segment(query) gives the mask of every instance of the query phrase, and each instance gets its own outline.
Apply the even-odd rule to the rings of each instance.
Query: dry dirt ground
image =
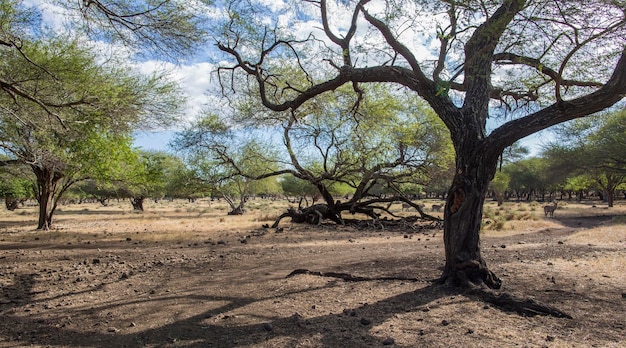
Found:
[[[444,261],[441,229],[404,228],[393,230],[366,230],[328,225],[318,227],[293,225],[286,219],[281,224],[282,230],[259,228],[282,209],[265,203],[250,203],[253,209],[245,216],[225,216],[226,209],[217,204],[172,202],[147,205],[145,213],[131,213],[129,202],[105,207],[94,205],[61,207],[53,231],[34,231],[36,214],[33,206],[0,214],[0,347],[458,347],[626,347],[626,203],[611,209],[571,204],[558,209],[554,219],[545,218],[539,208],[510,203],[507,209],[525,211],[524,220],[509,219],[502,230],[485,229],[482,236],[482,252],[492,270],[504,280],[503,291],[549,304],[571,315],[572,319],[538,316],[529,317],[512,313],[468,295],[433,283]],[[365,278],[355,281],[310,274],[287,275],[297,269],[348,274]]]

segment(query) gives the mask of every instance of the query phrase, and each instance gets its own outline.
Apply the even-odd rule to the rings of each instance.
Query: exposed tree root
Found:
[[[460,262],[454,265],[454,271],[446,272],[437,282],[449,284],[451,286],[456,286],[462,288],[472,288],[483,285],[493,289],[500,289],[502,282],[494,273],[487,268],[486,265],[482,259],[478,260],[469,260],[464,262]]]
[[[510,312],[515,312],[524,316],[534,316],[539,315],[573,319],[570,315],[555,308],[531,299],[522,299],[505,292],[497,292],[493,289],[500,289],[501,285],[501,280],[492,272],[485,267],[469,267],[456,272],[454,277],[444,276],[436,281],[450,287],[465,290],[464,294],[475,297],[480,300],[492,304],[505,311]]]
[[[290,208],[284,213],[279,216],[272,226],[275,229],[283,218],[290,217],[294,223],[306,223],[316,225],[320,225],[324,219],[328,219],[334,221],[335,223],[343,225],[343,221],[338,214],[330,210],[326,204],[317,204],[306,208],[298,209]]]
[[[305,274],[318,276],[325,277],[337,278],[342,279],[347,282],[374,281],[393,281],[395,280],[402,281],[419,282],[423,280],[417,278],[407,277],[368,277],[354,276],[350,274],[346,273],[330,272],[324,272],[312,271],[305,269],[296,269],[286,276],[287,279],[296,275]]]

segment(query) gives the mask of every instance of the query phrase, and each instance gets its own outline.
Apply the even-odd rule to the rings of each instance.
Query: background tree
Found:
[[[133,156],[129,157],[124,164],[125,171],[114,180],[117,186],[121,197],[129,199],[134,210],[137,211],[144,211],[144,205],[145,199],[150,198],[157,200],[163,198],[166,192],[168,172],[172,167],[167,165],[171,158],[171,156],[165,153],[157,151],[135,151]]]
[[[599,190],[611,208],[614,204],[614,197],[617,188],[626,181],[626,162],[623,155],[626,150],[626,111],[619,110],[599,115],[592,118],[573,121],[558,128],[559,142],[553,142],[547,146],[544,155],[548,160],[552,172],[565,173],[569,177],[575,177],[580,174],[591,178],[595,183],[595,188]]]
[[[0,94],[0,147],[13,159],[30,166],[36,178],[35,196],[40,208],[38,229],[49,229],[58,202],[67,189],[78,181],[94,176],[105,176],[106,171],[111,171],[116,160],[122,158],[130,150],[130,138],[125,135],[146,122],[163,122],[176,116],[177,101],[181,99],[175,85],[166,81],[160,75],[148,76],[136,75],[121,62],[114,60],[109,61],[110,65],[100,65],[89,48],[83,48],[80,41],[67,38],[59,38],[45,42],[30,43],[21,50],[30,60],[24,61],[22,54],[16,50],[0,51],[3,57],[0,74],[13,81],[18,81],[25,90],[31,91],[30,96]],[[60,107],[52,113],[36,101],[43,100],[57,100]]]
[[[229,152],[228,139],[238,139],[227,123],[214,116],[191,126],[178,140],[179,148],[198,153],[200,149],[210,151],[218,162],[214,163],[214,168],[227,168],[222,177],[238,175],[248,179],[257,180],[287,174],[304,181],[316,188],[322,203],[309,208],[319,210],[312,215],[344,224],[342,212],[358,213],[377,218],[381,211],[389,211],[387,206],[379,204],[409,199],[402,196],[401,185],[408,183],[427,183],[430,172],[448,166],[450,149],[448,135],[441,123],[424,104],[410,102],[405,95],[388,90],[381,86],[368,86],[368,98],[364,98],[357,115],[349,111],[356,99],[347,104],[343,99],[352,97],[339,89],[335,95],[328,95],[312,100],[297,111],[277,115],[243,110],[233,123],[239,125],[251,125],[247,128],[264,126],[267,132],[277,133],[276,124],[282,126],[283,155],[264,156],[264,151],[255,152],[255,156],[236,157]],[[259,163],[276,163],[276,168],[245,165],[252,158],[260,158]],[[298,218],[303,222],[319,223],[320,219],[310,220]],[[391,194],[382,198],[382,189]],[[348,191],[352,196],[344,198]],[[239,144],[243,140],[233,140]],[[280,157],[288,160],[278,161]]]
[[[22,164],[20,165],[8,165],[0,166],[0,195],[5,199],[5,207],[9,210],[13,211],[26,201],[33,198],[34,190],[32,175],[27,166]]]
[[[580,175],[576,176],[572,176],[567,178],[564,188],[570,192],[574,192],[576,196],[577,201],[582,201],[585,194],[594,187],[593,183],[593,179],[586,175]]]
[[[274,197],[278,196],[282,194],[282,187],[280,183],[278,178],[273,177],[260,180],[256,180],[251,183],[250,192],[250,197],[254,198],[257,197],[265,198],[270,197]]]
[[[164,159],[163,163],[165,178],[164,197],[168,199],[187,199],[190,203],[199,198],[205,197],[210,195],[209,187],[202,184],[195,172],[182,158],[172,154],[164,154]]]
[[[108,206],[108,201],[112,198],[120,198],[119,188],[114,183],[108,182],[99,182],[93,179],[88,179],[78,183],[69,189],[69,194],[73,194],[78,197],[79,204],[87,200],[95,200],[103,206]]]
[[[292,175],[285,175],[281,177],[280,181],[283,192],[288,198],[291,196],[295,197],[294,203],[300,200],[306,200],[311,199],[313,205],[318,198],[319,200],[319,191],[308,181],[300,179]]]
[[[496,199],[499,207],[503,204],[504,200],[504,195],[509,186],[510,181],[510,177],[504,172],[498,171],[495,175],[493,179],[490,184],[490,188],[494,191],[494,195]]]
[[[167,179],[165,190],[165,194],[168,199],[174,199],[179,198],[186,199],[190,202],[193,202],[197,199],[209,196],[210,194],[210,187],[206,186],[198,178],[195,171],[187,166],[184,162],[181,166],[171,172]]]
[[[524,199],[528,201],[539,198],[545,199],[544,195],[548,187],[547,174],[548,163],[544,158],[534,157],[518,161],[507,165],[503,168],[502,172],[509,177],[509,182],[508,186],[515,194],[518,200]]]
[[[212,197],[216,196],[224,198],[231,207],[230,215],[244,214],[246,200],[265,184],[256,181],[268,179],[265,175],[276,170],[278,160],[270,145],[263,143],[260,139],[250,138],[252,130],[233,128],[217,115],[213,114],[206,114],[184,130],[178,133],[172,143],[173,147],[187,155],[187,160],[205,185],[210,185],[213,189]]]
[[[363,96],[362,84],[375,82],[394,83],[412,91],[430,105],[449,130],[456,154],[455,175],[448,191],[444,219],[444,242],[447,257],[442,279],[469,287],[480,285],[498,289],[502,282],[487,266],[480,252],[479,234],[485,196],[503,150],[522,138],[560,123],[589,115],[607,108],[622,100],[626,90],[625,12],[623,3],[600,1],[570,1],[566,2],[510,0],[499,2],[475,1],[388,2],[384,3],[368,0],[337,2],[323,0],[300,3],[278,9],[234,0],[228,3],[228,17],[219,28],[219,47],[234,64],[221,68],[221,77],[228,73],[249,75],[257,86],[261,101],[268,109],[279,112],[294,112],[318,95],[334,91],[341,86],[351,84],[357,96]],[[487,132],[487,120],[498,114],[491,109],[498,106],[507,111],[509,118]],[[280,75],[276,69],[288,65],[298,74]],[[294,28],[302,29],[303,35],[293,37]],[[312,21],[316,29],[304,30]],[[293,11],[301,11],[290,16],[283,12]]]

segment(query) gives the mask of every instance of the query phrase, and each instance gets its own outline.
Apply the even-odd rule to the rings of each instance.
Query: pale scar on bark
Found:
[[[453,215],[456,211],[458,211],[465,199],[465,193],[463,189],[464,188],[458,188],[454,191],[453,196],[452,203],[450,207],[450,211]]]

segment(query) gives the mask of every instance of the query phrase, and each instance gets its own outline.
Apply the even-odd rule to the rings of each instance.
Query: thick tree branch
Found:
[[[472,36],[465,45],[465,79],[464,84],[467,88],[467,92],[462,109],[464,120],[461,128],[465,127],[468,122],[478,125],[475,129],[483,129],[488,113],[491,89],[491,70],[494,52],[497,45],[508,24],[513,20],[514,16],[524,8],[526,1],[522,0],[507,0],[496,10],[492,16],[476,29]],[[462,133],[463,129],[451,129],[454,138],[458,136],[454,133]]]
[[[560,85],[565,86],[592,87],[602,87],[603,83],[592,81],[582,81],[566,79],[562,79],[558,72],[544,65],[539,59],[522,56],[512,53],[499,53],[494,55],[494,62],[497,64],[519,64],[535,68],[538,72],[547,76],[552,80],[556,81],[560,81]]]
[[[414,76],[413,77],[421,88],[417,92],[424,97],[431,97],[434,92],[434,85],[433,81],[429,80],[423,72],[416,58],[409,48],[401,43],[397,40],[389,27],[384,23],[371,15],[364,9],[363,10],[364,16],[373,26],[377,28],[391,47],[407,61],[412,70]]]
[[[344,38],[340,38],[333,33],[329,26],[327,4],[326,0],[321,0],[320,2],[321,16],[324,32],[332,42],[338,45],[342,49],[343,65],[346,66],[352,66],[352,63],[350,55],[350,42],[356,32],[358,15],[363,5],[369,2],[371,0],[360,0],[353,12],[351,23],[350,27]]]
[[[489,135],[487,148],[494,152],[501,151],[518,140],[535,133],[560,123],[589,115],[603,110],[610,107],[626,97],[626,48],[625,48],[615,68],[612,76],[604,86],[596,91],[569,101],[564,101],[558,102],[537,112],[521,118],[510,121],[496,129]]]

